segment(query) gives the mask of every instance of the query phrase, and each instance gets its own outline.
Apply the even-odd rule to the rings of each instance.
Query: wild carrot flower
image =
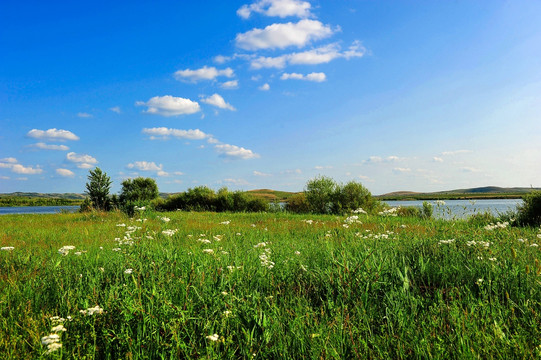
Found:
[[[95,314],[102,314],[104,310],[97,305],[95,307],[86,309],[87,310],[80,310],[80,313],[87,316],[91,316]]]
[[[268,245],[264,242],[260,242],[262,243],[259,243],[255,245],[254,244],[254,248],[266,247]]]
[[[50,335],[42,337],[41,340],[42,345],[47,345],[61,341],[60,340],[60,336],[56,334],[50,334]]]
[[[68,255],[70,250],[74,250],[75,248],[75,246],[67,245],[69,246],[64,246],[58,250],[59,254],[63,255],[64,256]]]
[[[127,274],[132,274],[133,273],[133,269],[129,268],[125,270],[124,273]]]
[[[210,254],[214,253],[214,250],[212,249],[203,249],[203,252],[206,253]]]
[[[3,251],[10,251],[14,250],[14,247],[10,246],[6,246],[8,247],[1,247],[0,250]]]
[[[60,324],[56,326],[51,329],[52,332],[54,333],[61,332],[65,332],[66,330],[66,328],[61,324]]]
[[[219,340],[219,336],[218,334],[214,334],[212,335],[206,336],[207,339],[212,341],[215,342]]]
[[[220,222],[220,224],[225,225],[229,225],[230,224],[230,220],[226,221]]]

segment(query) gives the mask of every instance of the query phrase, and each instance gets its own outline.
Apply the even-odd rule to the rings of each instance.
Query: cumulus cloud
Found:
[[[238,80],[233,80],[225,82],[220,85],[223,89],[237,89],[238,87]]]
[[[14,173],[30,175],[36,174],[40,174],[44,171],[41,168],[37,167],[38,168],[26,167],[20,164],[13,164],[11,168]]]
[[[77,115],[78,117],[83,118],[89,118],[93,117],[93,115],[88,113],[83,112],[79,112]]]
[[[143,134],[150,135],[152,140],[159,138],[167,138],[171,136],[181,139],[200,140],[210,137],[211,136],[198,129],[194,129],[184,130],[171,128],[161,127],[155,128],[144,128],[142,131]]]
[[[142,171],[163,171],[163,167],[162,164],[158,165],[153,162],[141,161],[136,161],[136,162],[128,164],[126,168],[132,169],[136,169]]]
[[[379,156],[370,156],[368,160],[364,160],[363,163],[376,163],[389,162],[393,162],[401,160],[402,159],[397,156],[392,155],[385,158],[383,158]]]
[[[317,170],[331,169],[334,167],[330,166],[324,166],[318,165],[313,168]]]
[[[79,137],[73,133],[69,131],[60,129],[53,128],[45,131],[43,130],[33,129],[28,132],[27,136],[29,137],[46,140],[57,140],[61,141],[66,140],[79,140]]]
[[[300,48],[305,46],[313,40],[319,40],[328,37],[335,32],[330,26],[324,24],[316,20],[303,19],[296,23],[279,23],[270,25],[262,29],[256,28],[244,33],[237,34],[235,41],[237,46],[245,50],[275,49],[277,48],[282,49],[291,46],[296,46]]]
[[[436,162],[443,162],[444,160],[440,157],[433,157],[433,161]]]
[[[230,158],[247,159],[260,158],[259,154],[257,154],[248,149],[234,145],[226,144],[218,144],[214,146],[218,153],[224,156]]]
[[[64,145],[44,144],[46,143],[40,142],[29,146],[44,150],[50,150],[65,151],[69,150],[69,147]]]
[[[171,116],[186,115],[196,113],[200,111],[200,107],[198,103],[185,98],[177,97],[168,95],[164,96],[156,96],[152,98],[147,102],[137,101],[136,106],[147,106],[148,108],[143,112],[150,114],[162,115],[167,117]]]
[[[0,159],[0,162],[5,163],[11,164],[15,164],[18,163],[17,159],[13,157],[8,157],[6,158]]]
[[[304,18],[311,16],[310,7],[311,9],[311,4],[305,1],[295,0],[260,0],[248,5],[244,5],[237,10],[237,15],[244,19],[248,19],[252,13],[259,13],[267,16],[285,18],[283,17],[294,16]]]
[[[204,103],[223,109],[234,111],[236,110],[235,108],[224,100],[223,97],[216,93],[211,96],[206,98],[203,98],[201,101]]]
[[[227,178],[222,181],[225,183],[227,183],[239,186],[244,185],[251,185],[250,183],[243,179],[239,179]]]
[[[366,51],[359,41],[355,41],[346,51],[341,51],[339,44],[335,43],[327,45],[306,51],[287,54],[275,57],[264,57],[262,56],[253,58],[250,65],[252,69],[271,68],[283,68],[287,65],[314,65],[328,63],[339,58],[343,58],[348,60],[355,57],[363,57]]]
[[[255,176],[264,177],[269,177],[273,175],[266,173],[257,171],[253,171],[253,175]]]
[[[71,162],[76,163],[78,168],[85,169],[89,169],[94,167],[98,162],[95,158],[87,154],[78,154],[74,152],[71,152],[66,155],[66,159]]]
[[[122,113],[121,112],[121,110],[119,106],[116,106],[109,109],[109,110],[118,114]]]
[[[259,87],[257,88],[262,91],[266,91],[270,90],[270,85],[267,83],[264,84]]]
[[[59,168],[57,170],[56,168],[56,173],[61,176],[66,177],[73,177],[75,174],[71,171],[69,169]]]
[[[217,68],[204,66],[204,67],[194,70],[188,69],[175,71],[174,75],[177,80],[183,80],[187,81],[196,82],[203,80],[213,80],[220,76],[224,76],[230,78],[234,76],[234,72],[231,68],[227,68],[222,70],[218,70]]]
[[[314,72],[306,75],[295,73],[283,73],[281,77],[279,78],[282,80],[286,80],[290,79],[301,80],[317,82],[322,82],[326,80],[326,74],[321,72],[317,73]]]

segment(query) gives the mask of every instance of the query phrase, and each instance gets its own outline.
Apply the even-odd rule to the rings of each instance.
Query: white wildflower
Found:
[[[118,227],[126,227],[126,224],[122,223],[120,224],[115,225]]]
[[[224,291],[223,291],[220,293],[224,296],[227,296],[228,294],[228,292]]]
[[[491,261],[495,261],[498,259],[494,257],[492,257],[487,260]]]
[[[216,241],[220,241],[222,240],[222,236],[224,235],[215,235],[217,236],[213,236],[213,239]]]
[[[267,245],[268,244],[264,242],[260,242],[262,243],[259,243],[255,245],[254,244],[254,248],[266,247]]]
[[[133,273],[133,269],[129,268],[125,270],[124,273],[127,274],[132,274]]]
[[[61,341],[60,340],[60,336],[57,334],[50,334],[50,335],[42,337],[41,340],[42,345],[47,345]]]
[[[225,317],[229,317],[232,313],[231,311],[227,310],[223,312],[223,314]]]
[[[230,220],[226,221],[220,222],[220,224],[225,225],[229,225],[230,224]]]
[[[170,220],[170,218],[166,217],[160,217],[161,220],[165,222],[169,222]]]
[[[14,247],[12,246],[9,246],[5,247],[1,247],[0,250],[3,251],[10,251],[14,250]]]
[[[538,247],[538,244],[536,243],[534,243],[529,246],[531,247]]]
[[[48,348],[46,354],[49,354],[63,347],[61,343],[52,343],[47,346]]]
[[[175,229],[173,230],[163,230],[162,233],[167,236],[171,236],[170,237],[174,235],[178,230],[179,229]]]
[[[206,253],[210,254],[214,253],[214,250],[212,249],[203,249],[203,252]]]
[[[141,207],[139,207],[135,206],[134,209],[136,211],[145,211],[146,209],[146,207],[145,206]]]
[[[353,211],[352,212],[356,214],[367,214],[367,212],[361,208],[359,208]]]
[[[293,252],[296,254],[294,255],[298,255],[302,254],[298,251]]]
[[[441,200],[436,200],[435,203],[436,205],[441,206],[446,205],[445,201]]]
[[[308,271],[306,267],[305,266],[301,264],[300,266],[301,270],[305,271],[306,273]]]
[[[51,331],[55,333],[60,332],[64,332],[68,330],[61,324],[60,324],[56,326],[51,329]]]
[[[119,248],[113,248],[112,251],[120,251],[123,249]]]
[[[207,339],[215,342],[219,340],[219,336],[218,334],[214,334],[212,335],[206,336]]]
[[[206,239],[197,239],[196,241],[207,244],[210,244],[211,242],[210,240]]]
[[[87,310],[80,310],[80,313],[87,316],[91,316],[95,314],[102,314],[104,310],[97,305],[95,307],[86,309]]]
[[[64,256],[68,255],[70,250],[74,250],[75,248],[75,246],[67,245],[68,246],[64,246],[58,250],[58,253]]]
[[[449,239],[447,240],[441,240],[440,239],[439,244],[449,244],[455,242],[455,239]]]

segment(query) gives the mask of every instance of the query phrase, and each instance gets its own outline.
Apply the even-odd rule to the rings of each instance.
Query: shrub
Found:
[[[517,207],[517,212],[518,217],[517,221],[519,225],[534,226],[541,225],[541,191],[534,191],[527,194],[523,197],[523,204]]]
[[[159,196],[158,187],[154,179],[150,178],[137,177],[133,179],[127,179],[122,182],[122,188],[120,196],[120,203],[124,204],[128,202],[145,201],[149,202]]]
[[[337,207],[332,205],[338,185],[334,180],[328,177],[322,176],[308,181],[306,186],[305,193],[310,212],[322,214],[327,214],[332,212]]]
[[[305,193],[299,193],[290,197],[288,202],[286,203],[285,207],[286,211],[292,212],[295,213],[308,213],[310,209],[309,206],[308,202],[307,202]]]
[[[361,208],[366,211],[372,211],[376,201],[372,196],[369,190],[365,188],[362,184],[354,181],[349,181],[345,186],[337,186],[333,202],[333,213],[339,214],[343,213],[347,213]]]
[[[424,201],[422,205],[423,205],[422,210],[422,217],[428,219],[432,217],[433,215],[433,205],[430,203],[426,201]]]

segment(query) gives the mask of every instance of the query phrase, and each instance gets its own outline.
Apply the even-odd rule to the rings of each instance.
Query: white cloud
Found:
[[[206,98],[203,98],[201,101],[204,103],[223,109],[227,109],[233,111],[237,110],[231,105],[224,100],[223,97],[216,93],[211,96]]]
[[[40,174],[44,171],[38,167],[37,168],[27,167],[24,166],[19,164],[14,164],[11,168],[14,173],[31,175],[34,174]]]
[[[231,158],[248,159],[257,158],[261,157],[257,154],[248,149],[234,145],[226,144],[216,144],[215,147],[216,151],[224,156]]]
[[[109,110],[118,114],[122,113],[121,112],[121,110],[119,106],[116,106],[109,109]]]
[[[403,160],[403,158],[398,158],[400,157],[392,155],[385,158],[384,158],[377,156],[370,156],[368,160],[363,161],[363,163],[376,163],[389,162],[393,162]]]
[[[141,101],[136,102],[136,106],[146,106],[149,108],[143,112],[146,113],[160,115],[168,117],[171,116],[186,115],[196,113],[200,111],[200,107],[198,103],[185,98],[177,97],[167,95],[165,96],[156,96],[152,98],[146,103]]]
[[[444,160],[440,157],[433,157],[433,161],[436,162],[443,162]]]
[[[64,145],[60,145],[46,144],[42,142],[40,142],[29,146],[44,150],[52,150],[65,151],[69,150],[69,147]]]
[[[69,131],[60,129],[53,128],[45,131],[36,129],[32,129],[32,130],[28,132],[27,136],[34,138],[48,140],[79,140],[79,137],[73,133]]]
[[[93,117],[93,115],[88,113],[83,112],[79,112],[77,115],[78,117],[83,118],[89,118]]]
[[[279,78],[282,80],[286,80],[290,79],[301,80],[317,82],[322,82],[326,80],[326,74],[321,72],[317,73],[314,72],[306,75],[295,73],[283,73],[281,77]]]
[[[248,5],[244,5],[237,10],[237,15],[244,19],[248,19],[253,12],[262,14],[268,16],[276,16],[282,18],[290,16],[294,16],[302,18],[308,17],[312,15],[310,12],[311,4],[305,1],[295,0],[260,0]]]
[[[253,175],[255,176],[264,177],[269,177],[273,175],[270,174],[257,171],[253,171]]]
[[[94,167],[94,165],[86,163],[81,163],[77,165],[78,168],[83,169],[90,169]]]
[[[367,181],[371,180],[370,177],[362,175],[358,175],[357,177],[362,180],[366,180]]]
[[[160,164],[159,166],[154,163],[155,162],[140,161],[136,161],[136,162],[128,164],[126,168],[133,169],[137,169],[143,171],[163,171],[163,166]]]
[[[257,57],[251,60],[251,69],[272,68],[282,69],[287,65],[315,65],[329,62],[336,59],[341,58],[349,59],[355,57],[362,57],[366,51],[359,41],[355,41],[346,51],[341,51],[339,44],[335,43],[326,45],[315,49],[283,55],[275,57]]]
[[[22,181],[26,181],[29,179],[26,177],[18,177],[20,178],[16,178],[16,180]]]
[[[239,179],[227,178],[222,181],[225,183],[227,183],[239,186],[246,185],[251,185],[250,183],[243,179]]]
[[[467,173],[479,172],[480,170],[476,168],[472,167],[462,167],[460,170]]]
[[[11,178],[7,176],[0,176],[0,179],[4,180],[8,180]]]
[[[470,153],[473,151],[469,150],[457,150],[455,151],[446,151],[442,152],[442,155],[449,156],[460,154]]]
[[[319,170],[327,169],[331,169],[334,167],[330,166],[322,166],[318,165],[314,167],[314,169]]]
[[[220,85],[223,89],[234,89],[238,88],[238,80],[233,80],[225,82]]]
[[[184,174],[184,173],[179,171],[177,171],[172,174],[179,176],[185,175]]]
[[[183,130],[163,127],[158,128],[144,128],[141,133],[145,134],[150,135],[153,140],[158,136],[164,138],[171,136],[181,139],[200,140],[207,138],[211,136],[198,129]]]
[[[56,169],[56,173],[61,176],[66,177],[73,177],[75,174],[71,171],[69,169],[59,168],[60,169]]]
[[[257,88],[262,91],[266,91],[270,90],[270,85],[267,83],[264,84],[259,87]]]
[[[289,169],[282,172],[284,174],[302,174],[302,173],[301,169]]]
[[[158,170],[160,171],[157,171],[157,176],[163,177],[167,177],[171,175],[169,173],[162,170]]]
[[[322,39],[330,36],[334,32],[329,25],[324,25],[321,21],[305,19],[295,23],[279,23],[273,24],[261,29],[256,28],[244,33],[237,34],[235,41],[238,47],[247,50],[272,49],[280,48],[281,49],[291,46],[303,47],[312,41]]]
[[[234,71],[229,67],[223,70],[219,70],[214,67],[209,67],[205,66],[201,68],[194,70],[188,69],[175,71],[174,75],[177,80],[187,80],[193,82],[197,82],[203,80],[213,80],[220,76],[224,76],[230,78],[234,76]],[[222,58],[225,59],[225,57]]]
[[[17,159],[13,157],[10,157],[1,159],[0,158],[0,162],[8,163],[10,164],[14,164],[18,163]]]
[[[89,155],[85,154],[76,154],[75,152],[71,152],[66,155],[67,160],[71,162],[78,163],[95,164],[99,162],[93,157]]]
[[[411,169],[410,168],[406,168],[396,167],[398,168],[394,168],[393,171],[398,173],[402,173],[411,172]]]

